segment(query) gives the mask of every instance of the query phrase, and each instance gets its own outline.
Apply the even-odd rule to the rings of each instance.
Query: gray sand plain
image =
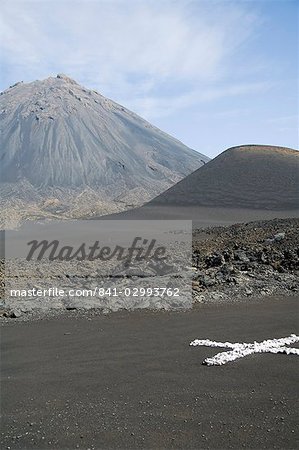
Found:
[[[204,347],[190,347],[189,343],[195,338],[237,342],[250,342],[282,337],[295,333],[298,326],[298,298],[281,297],[262,301],[254,299],[244,304],[201,306],[183,313],[120,312],[110,315],[90,318],[76,316],[40,321],[32,323],[8,324],[2,328],[2,447],[14,449],[88,449],[159,449],[166,448],[185,449],[296,448],[297,431],[296,427],[298,416],[296,410],[298,363],[294,355],[255,354],[224,366],[210,367],[202,365],[203,359],[216,353],[220,350]]]

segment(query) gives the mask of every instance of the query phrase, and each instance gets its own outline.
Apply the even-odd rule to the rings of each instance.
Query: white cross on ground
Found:
[[[289,337],[265,340],[261,342],[245,343],[218,342],[207,339],[201,340],[197,339],[191,342],[189,346],[203,346],[216,347],[231,348],[232,350],[216,354],[214,357],[205,359],[202,364],[209,365],[222,365],[235,360],[254,353],[284,353],[288,355],[292,354],[295,355],[299,355],[299,349],[286,347],[288,345],[299,342],[299,336],[292,334]]]

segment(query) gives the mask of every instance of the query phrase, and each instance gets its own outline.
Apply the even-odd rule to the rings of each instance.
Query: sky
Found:
[[[244,144],[268,144],[298,148],[298,16],[299,2],[294,0],[35,0],[2,0],[0,23],[0,91],[19,81],[28,82],[64,73],[86,87],[96,89],[103,95],[125,106],[197,151],[213,157],[229,147]]]

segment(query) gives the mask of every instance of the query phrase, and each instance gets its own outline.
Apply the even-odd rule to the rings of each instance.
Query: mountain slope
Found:
[[[73,216],[73,209],[80,215],[80,210],[85,215],[100,214],[121,210],[131,206],[143,204],[174,184],[210,159],[188,147],[150,124],[132,112],[92,90],[86,89],[65,75],[61,75],[30,83],[18,83],[1,93],[0,100],[1,122],[0,175],[0,194],[8,212],[12,202],[17,205],[18,211],[31,209],[25,213],[34,216],[53,214]]]
[[[104,219],[133,220],[148,220],[155,219],[176,220],[193,220],[193,228],[203,228],[279,218],[294,218],[299,217],[299,152],[288,148],[259,145],[247,145],[228,149],[169,189],[141,207],[111,215],[107,215]]]
[[[204,166],[197,170],[175,185],[148,203],[148,206],[159,205],[184,205],[218,207],[243,208],[277,210],[297,209],[299,205],[299,152],[290,148],[259,145],[247,145],[243,146],[230,148]]]

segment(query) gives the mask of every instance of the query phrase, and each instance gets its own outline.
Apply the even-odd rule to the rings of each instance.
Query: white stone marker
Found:
[[[205,359],[202,364],[209,365],[222,365],[235,360],[254,353],[284,353],[288,355],[299,355],[299,349],[286,347],[287,345],[299,342],[299,336],[292,334],[288,337],[276,339],[271,339],[260,342],[246,343],[242,343],[218,342],[207,339],[201,340],[197,339],[191,342],[189,346],[203,346],[216,347],[231,348],[232,350],[216,354],[214,357]]]

